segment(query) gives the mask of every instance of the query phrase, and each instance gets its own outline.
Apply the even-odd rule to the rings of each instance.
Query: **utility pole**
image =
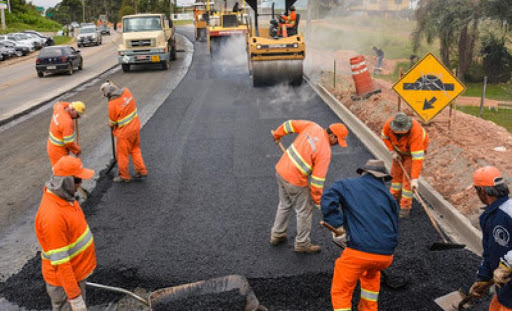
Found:
[[[82,11],[83,15],[82,22],[85,23],[85,0],[82,0],[82,4],[83,12]]]
[[[12,13],[11,9],[10,0],[7,0],[8,7],[9,13]]]

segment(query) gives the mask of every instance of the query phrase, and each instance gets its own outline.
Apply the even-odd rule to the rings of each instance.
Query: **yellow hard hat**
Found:
[[[71,103],[71,107],[81,115],[84,113],[85,113],[86,108],[84,103],[80,101],[76,101]]]

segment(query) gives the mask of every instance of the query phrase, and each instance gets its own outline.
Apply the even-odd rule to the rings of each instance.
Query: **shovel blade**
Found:
[[[429,248],[430,251],[437,251],[453,249],[458,249],[466,247],[466,245],[464,244],[451,243],[443,242],[434,242]]]
[[[457,307],[460,302],[464,299],[460,291],[455,291],[440,297],[437,298],[433,301],[444,311],[457,311]]]

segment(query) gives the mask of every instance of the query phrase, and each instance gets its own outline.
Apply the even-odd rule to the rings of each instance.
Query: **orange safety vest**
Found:
[[[286,135],[292,133],[297,133],[299,134],[275,166],[276,170],[286,181],[295,186],[304,187],[308,186],[308,177],[311,177],[310,186],[311,190],[311,194],[315,204],[319,207],[325,180],[331,157],[331,149],[328,136],[325,130],[314,122],[302,120],[290,120],[283,123],[274,133],[274,138],[277,140]]]
[[[67,295],[71,299],[79,296],[81,292],[78,283],[88,277],[96,267],[96,258],[93,237],[81,208],[76,200],[71,203],[50,192],[45,188],[42,200],[35,219],[35,229],[38,240],[42,248],[42,273],[45,280],[50,285],[63,287]]]
[[[295,26],[296,20],[296,13],[294,11],[290,11],[290,12],[289,16],[283,15],[282,16],[282,17],[285,21],[288,26]]]
[[[50,124],[49,133],[49,143],[59,147],[63,147],[66,148],[75,154],[80,151],[80,147],[75,143],[74,128],[74,123],[72,118],[70,114],[65,110],[70,104],[69,102],[60,102],[54,105],[54,110]]]
[[[404,156],[412,156],[412,167],[410,175],[411,179],[415,179],[419,178],[424,160],[425,153],[428,147],[429,141],[429,135],[421,125],[416,120],[412,119],[412,126],[409,133],[399,139],[391,129],[390,124],[394,117],[390,117],[386,122],[380,136],[390,152],[394,149],[400,154]]]
[[[121,96],[115,99],[109,101],[109,123],[114,129],[113,133],[115,137],[126,137],[135,131],[140,131],[140,123],[137,112],[137,108],[135,102],[131,93],[128,88],[124,88]]]

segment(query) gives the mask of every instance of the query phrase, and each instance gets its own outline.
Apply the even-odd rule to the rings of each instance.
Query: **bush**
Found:
[[[482,47],[480,52],[483,58],[483,66],[485,73],[488,77],[488,81],[492,83],[505,82],[511,79],[512,61],[512,56],[506,47],[506,37],[498,38],[493,34],[489,33],[482,39]]]
[[[470,66],[464,75],[464,81],[474,83],[483,82],[484,78],[486,74],[484,70],[483,65],[474,61],[475,62],[472,62]]]

